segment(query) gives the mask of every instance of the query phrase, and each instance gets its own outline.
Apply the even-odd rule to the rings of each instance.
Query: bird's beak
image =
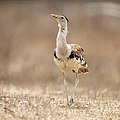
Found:
[[[57,19],[58,17],[58,15],[52,14],[51,15],[51,16]]]

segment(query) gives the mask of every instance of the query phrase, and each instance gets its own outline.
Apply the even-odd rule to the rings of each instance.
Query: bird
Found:
[[[51,14],[52,17],[57,21],[59,30],[58,31],[56,41],[56,48],[54,50],[54,60],[55,64],[59,67],[63,75],[64,81],[64,87],[67,103],[68,106],[72,105],[74,102],[75,92],[79,82],[78,75],[78,74],[83,73],[88,73],[88,65],[86,61],[85,53],[83,47],[80,46],[76,44],[68,44],[67,41],[68,27],[68,23],[69,21],[67,17],[61,14]],[[74,87],[72,93],[72,95],[69,100],[68,91],[68,81],[66,79],[66,70],[69,70],[75,73]]]

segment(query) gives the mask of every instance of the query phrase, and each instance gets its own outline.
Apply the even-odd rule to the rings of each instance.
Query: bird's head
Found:
[[[68,19],[66,16],[62,15],[51,14],[52,17],[56,19],[58,23],[58,27],[66,28],[64,27],[66,27],[69,20]]]

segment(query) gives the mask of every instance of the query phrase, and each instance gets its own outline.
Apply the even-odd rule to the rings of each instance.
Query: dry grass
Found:
[[[49,94],[47,93],[42,93],[40,89],[35,89],[39,91],[40,92],[34,93],[34,89],[30,94],[30,89],[26,90],[19,89],[13,86],[1,86],[0,95],[0,119],[3,120],[119,120],[120,118],[120,93],[115,91],[108,91],[107,89],[100,91],[94,92],[96,91],[78,91],[77,96],[76,103],[70,107],[66,107],[66,99],[62,96],[64,95],[56,93],[53,91],[49,92]]]

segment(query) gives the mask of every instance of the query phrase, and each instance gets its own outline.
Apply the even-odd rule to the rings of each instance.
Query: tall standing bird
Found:
[[[66,37],[67,37],[68,29],[67,25],[69,20],[68,19],[68,18],[63,15],[61,15],[51,14],[51,16],[55,18],[57,20],[59,29],[57,36],[56,43],[56,49],[54,51],[54,61],[56,65],[60,68],[63,74],[64,80],[65,91],[67,100],[67,105],[71,106],[74,102],[74,97],[76,88],[79,82],[78,75],[80,73],[87,73],[88,71],[87,66],[88,66],[85,59],[84,49],[80,46],[76,44],[67,44]],[[76,75],[74,87],[72,95],[69,100],[69,98],[67,88],[67,82],[65,73],[65,69],[66,71],[67,69],[72,71]]]

